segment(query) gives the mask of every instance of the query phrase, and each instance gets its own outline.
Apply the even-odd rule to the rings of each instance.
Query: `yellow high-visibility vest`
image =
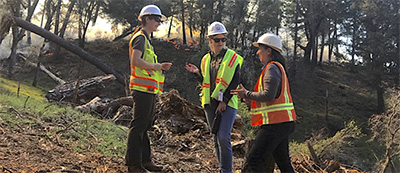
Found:
[[[205,55],[202,59],[201,64],[201,72],[203,76],[201,100],[203,108],[205,104],[210,104],[211,100],[210,96],[218,101],[219,92],[225,92],[231,81],[234,75],[237,65],[242,65],[243,59],[242,57],[232,50],[228,49],[225,54],[219,68],[217,73],[217,77],[215,82],[216,86],[211,94],[210,87],[210,63],[211,57],[209,53]],[[238,107],[238,99],[236,95],[233,95],[228,104],[231,107],[237,109]]]
[[[265,124],[272,124],[292,121],[296,121],[296,115],[292,99],[290,92],[289,85],[286,73],[282,65],[278,62],[272,61],[267,64],[264,68],[258,80],[254,89],[255,92],[264,91],[263,84],[263,77],[265,71],[269,65],[276,64],[280,69],[282,76],[281,92],[279,97],[270,102],[259,102],[252,100],[250,113],[251,115],[251,126],[257,126]]]
[[[157,56],[154,52],[153,48],[149,41],[141,29],[140,31],[133,35],[130,41],[129,46],[130,68],[131,70],[129,87],[131,89],[154,94],[161,94],[163,90],[164,80],[164,76],[161,70],[143,69],[133,65],[133,55],[132,42],[137,36],[142,35],[145,39],[145,46],[143,54],[143,60],[152,63],[158,63]]]

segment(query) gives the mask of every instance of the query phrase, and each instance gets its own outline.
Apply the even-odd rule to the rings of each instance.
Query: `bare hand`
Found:
[[[239,89],[231,90],[230,93],[231,94],[239,96],[241,98],[245,98],[245,94],[248,92],[241,83],[240,86],[240,88]]]
[[[220,102],[219,103],[219,104],[217,108],[215,113],[217,114],[218,112],[222,112],[226,110],[226,103],[222,101]]]
[[[165,63],[161,63],[161,70],[167,71],[171,68],[172,64],[173,63],[167,62],[163,62]]]
[[[189,72],[194,73],[199,73],[199,69],[197,68],[198,67],[190,63],[189,62],[186,66],[186,68]]]

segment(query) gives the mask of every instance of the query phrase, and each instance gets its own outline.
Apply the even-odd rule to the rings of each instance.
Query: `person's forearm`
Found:
[[[152,63],[145,61],[141,58],[142,52],[138,50],[134,50],[133,55],[133,57],[131,57],[132,64],[140,68],[144,69],[161,70],[161,64],[157,63]]]
[[[264,81],[264,85],[265,87],[264,91],[258,92],[250,92],[250,91],[246,93],[246,98],[260,102],[269,102],[274,100],[278,90],[279,84],[280,81],[275,78],[271,78],[269,79]]]

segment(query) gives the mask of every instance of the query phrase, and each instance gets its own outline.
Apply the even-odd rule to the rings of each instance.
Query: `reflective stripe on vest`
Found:
[[[143,54],[143,60],[152,63],[158,63],[157,56],[154,52],[153,48],[150,43],[150,42],[145,35],[141,29],[140,31],[133,35],[130,41],[129,47],[130,67],[131,71],[129,87],[132,89],[144,92],[156,94],[161,94],[163,90],[164,80],[164,76],[161,70],[144,69],[134,66],[132,61],[133,59],[133,55],[132,42],[137,36],[142,35],[145,39],[145,46]]]
[[[203,108],[205,104],[209,104],[211,100],[210,99],[211,97],[218,100],[219,92],[225,92],[226,88],[228,87],[230,82],[231,82],[235,72],[237,65],[242,65],[243,59],[242,57],[232,50],[228,49],[225,54],[218,70],[216,79],[215,83],[216,85],[215,89],[211,94],[210,87],[210,65],[211,57],[209,53],[204,56],[201,62],[201,72],[203,76],[202,90],[201,99]],[[238,107],[238,99],[236,95],[233,95],[228,104],[231,107],[237,109]]]
[[[292,121],[296,120],[296,115],[292,99],[290,92],[289,85],[286,73],[283,67],[280,63],[274,61],[267,64],[264,68],[260,76],[254,89],[256,92],[260,91],[264,91],[263,84],[263,78],[265,71],[269,65],[276,64],[279,68],[281,72],[282,76],[282,87],[281,92],[279,97],[270,102],[260,102],[252,101],[250,113],[251,115],[251,125],[256,126],[266,124],[272,124],[285,122]]]

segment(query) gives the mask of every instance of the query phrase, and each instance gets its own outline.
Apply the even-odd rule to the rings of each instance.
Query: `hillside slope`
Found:
[[[362,129],[363,133],[368,134],[368,118],[375,112],[375,92],[369,84],[369,77],[365,75],[363,67],[358,67],[355,72],[351,72],[349,68],[344,64],[325,64],[313,68],[301,61],[297,61],[295,76],[289,69],[289,78],[294,102],[299,119],[296,124],[296,130],[292,136],[294,142],[302,143],[311,138],[316,138],[323,139],[332,136],[339,130],[345,126],[345,122],[352,120]],[[160,62],[171,61],[174,65],[166,74],[165,90],[168,91],[172,89],[178,90],[181,96],[193,103],[199,104],[199,96],[200,89],[192,74],[188,73],[184,68],[185,64],[188,62],[198,65],[206,49],[200,51],[188,50],[176,50],[172,44],[162,41],[154,41],[153,43]],[[60,57],[56,57],[49,55],[42,58],[42,61],[45,66],[66,81],[75,81],[78,77],[85,78],[102,75],[103,73],[87,62],[83,61],[77,56],[63,50]],[[86,45],[87,51],[97,57],[103,62],[120,72],[128,76],[129,72],[128,48],[126,40],[115,42],[110,42],[102,40],[97,40]],[[365,143],[367,137],[363,137],[364,143],[357,141],[353,141],[355,144],[355,153],[348,154],[353,156],[345,158],[359,158],[356,160],[348,160],[347,164],[356,166],[368,170],[373,165],[372,156],[356,150],[362,150],[365,146],[370,144]],[[26,66],[22,63],[17,66],[17,72],[12,79],[29,85],[32,81],[35,69]],[[106,85],[106,88],[100,96],[102,98],[117,98],[125,95],[124,87],[115,81]],[[40,72],[38,83],[38,87],[47,90],[52,89],[56,84]],[[247,83],[252,83],[258,76],[251,78],[241,79]],[[246,69],[245,65],[245,71],[251,71],[255,74],[259,73],[260,69]],[[257,59],[253,57],[245,57],[245,61],[256,61]],[[36,58],[30,57],[31,61],[36,62]],[[5,72],[5,65],[0,71]]]

